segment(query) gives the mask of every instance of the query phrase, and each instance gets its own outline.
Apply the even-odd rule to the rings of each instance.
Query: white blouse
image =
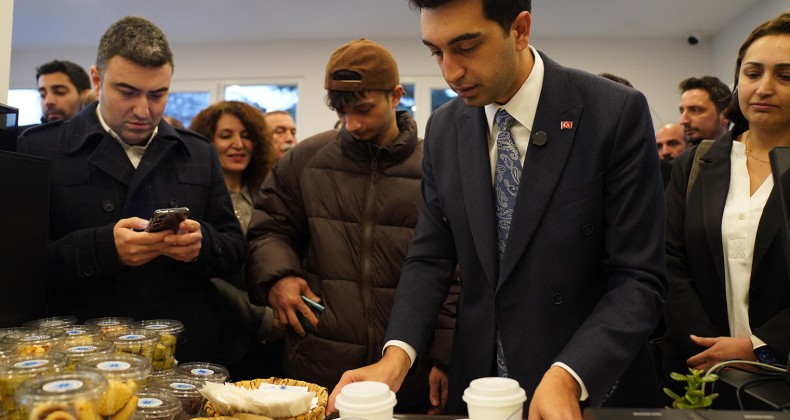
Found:
[[[749,292],[756,235],[762,213],[773,186],[773,178],[769,175],[759,188],[750,197],[750,181],[744,144],[734,140],[731,155],[731,163],[730,184],[723,215],[721,228],[724,262],[727,307],[731,337],[752,338],[753,346],[761,345],[762,341],[752,335],[749,323]]]

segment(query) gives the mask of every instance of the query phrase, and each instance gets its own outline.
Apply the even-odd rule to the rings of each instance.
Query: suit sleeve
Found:
[[[555,359],[570,366],[579,376],[589,392],[591,405],[599,406],[618,379],[624,373],[659,321],[666,292],[666,273],[664,249],[665,217],[664,194],[649,109],[643,95],[635,92],[629,94],[612,113],[619,116],[614,129],[599,132],[600,139],[609,150],[604,169],[604,190],[603,251],[600,263],[602,268],[605,291],[587,317]]]
[[[444,215],[433,175],[432,162],[431,119],[428,121],[423,159],[422,202],[418,219],[398,285],[394,304],[384,341],[401,340],[413,346],[419,354],[427,354],[439,311],[448,295],[457,261],[452,232]],[[441,152],[437,158],[441,159]]]

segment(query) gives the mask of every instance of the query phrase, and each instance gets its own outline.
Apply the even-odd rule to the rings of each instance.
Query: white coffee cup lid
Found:
[[[510,378],[494,377],[487,377],[473,380],[465,391],[462,398],[467,404],[471,404],[479,406],[494,407],[521,404],[527,399],[525,391],[520,386],[518,382]]]
[[[335,405],[341,411],[347,411],[357,413],[376,412],[387,409],[392,409],[396,403],[395,393],[390,390],[389,386],[381,382],[369,381],[353,382],[343,387],[341,393],[337,397]]]

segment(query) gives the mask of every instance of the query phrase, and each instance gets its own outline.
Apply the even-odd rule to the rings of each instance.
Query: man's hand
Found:
[[[304,302],[301,297],[301,294],[319,303],[321,299],[311,291],[306,281],[302,278],[294,276],[288,276],[277,281],[271,289],[268,295],[268,301],[274,312],[275,318],[280,323],[286,325],[290,325],[298,335],[303,337],[305,333],[297,315],[297,312],[301,313],[313,327],[317,326],[318,319]]]
[[[582,419],[579,401],[581,391],[579,383],[564,368],[557,366],[552,366],[544,375],[536,390],[531,401],[528,416],[528,420],[553,419]]]
[[[433,367],[429,374],[430,395],[429,396],[432,407],[428,409],[427,414],[432,415],[444,414],[448,397],[448,374],[436,367]]]
[[[127,266],[140,266],[161,255],[166,245],[163,240],[165,236],[169,235],[171,231],[152,233],[137,231],[145,228],[148,222],[147,220],[135,217],[122,219],[117,222],[113,228],[113,235],[116,248],[121,264]]]
[[[756,361],[752,346],[752,342],[750,338],[721,337],[699,337],[692,335],[690,337],[693,343],[708,349],[690,358],[686,362],[687,366],[695,369],[706,370],[718,363],[723,361],[735,359]]]
[[[163,254],[177,261],[188,262],[195,260],[199,255],[202,245],[202,230],[199,222],[191,219],[186,219],[179,224],[179,231],[174,234],[170,231],[165,231],[169,234],[164,237],[164,242],[167,246],[163,249]]]
[[[327,414],[336,412],[335,401],[344,386],[350,383],[362,381],[375,381],[382,382],[388,385],[393,392],[397,392],[406,376],[411,365],[411,361],[407,353],[401,348],[394,346],[388,346],[385,350],[383,358],[376,363],[357,369],[346,371],[342,376],[340,380],[333,390],[328,400],[327,410]]]

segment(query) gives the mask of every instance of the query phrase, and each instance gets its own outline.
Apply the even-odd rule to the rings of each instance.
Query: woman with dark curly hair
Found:
[[[251,218],[253,206],[261,185],[277,158],[271,134],[262,111],[249,104],[237,101],[223,101],[212,105],[200,112],[191,122],[190,129],[208,138],[216,148],[236,215],[245,234]],[[279,345],[263,345],[266,339],[272,337],[273,314],[270,308],[250,304],[242,271],[229,279],[211,279],[220,296],[225,334],[225,347],[223,364],[227,366],[233,379],[251,379],[279,375],[281,371],[278,363],[273,366],[269,361],[273,360],[280,361]]]
[[[224,173],[226,184],[230,193],[234,209],[245,233],[251,217],[254,200],[263,181],[277,158],[271,134],[262,111],[247,103],[236,101],[223,101],[212,105],[200,112],[192,121],[189,129],[209,138],[216,147]]]

